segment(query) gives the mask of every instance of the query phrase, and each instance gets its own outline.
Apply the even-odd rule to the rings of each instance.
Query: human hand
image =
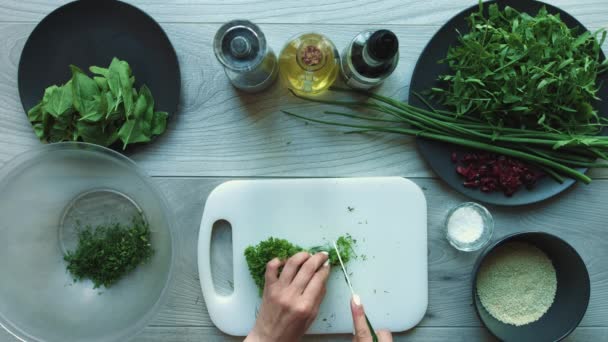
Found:
[[[351,303],[351,308],[353,319],[354,329],[354,333],[353,342],[372,342],[373,340],[371,332],[367,324],[364,309],[359,296],[355,294],[352,298]],[[379,342],[391,342],[393,341],[391,332],[386,330],[381,330],[376,332]]]
[[[249,342],[289,342],[299,340],[311,325],[318,314],[319,307],[326,293],[326,282],[328,278],[330,269],[328,258],[328,254],[324,252],[318,253],[312,256],[305,252],[300,252],[283,262],[275,258],[267,264],[265,276],[265,285],[261,307],[254,328],[244,341]],[[279,269],[284,265],[283,269],[279,276]]]

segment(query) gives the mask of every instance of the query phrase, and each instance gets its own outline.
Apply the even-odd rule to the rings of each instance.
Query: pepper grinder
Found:
[[[278,65],[276,56],[272,50],[268,46],[264,35],[258,26],[251,22],[246,20],[234,20],[223,24],[216,33],[214,40],[214,52],[219,62],[223,65],[226,75],[234,87],[243,91],[252,93],[261,91],[269,87],[276,80],[278,72]]]

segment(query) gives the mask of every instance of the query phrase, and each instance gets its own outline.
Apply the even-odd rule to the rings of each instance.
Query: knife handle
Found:
[[[366,314],[365,313],[365,317],[367,325],[370,330],[370,331],[372,337],[372,341],[374,342],[378,342],[378,337]]]

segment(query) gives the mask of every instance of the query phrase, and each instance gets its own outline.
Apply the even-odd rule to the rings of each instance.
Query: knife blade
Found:
[[[333,241],[333,246],[337,254],[338,259],[340,263],[343,274],[352,294],[350,295],[354,296],[355,294],[352,284],[344,265],[339,249],[336,243],[336,241]],[[370,330],[372,337],[373,342],[378,342],[378,338],[377,335],[366,314],[365,313],[365,317],[367,325]]]
[[[337,254],[338,259],[340,263],[341,267],[343,273],[347,283],[350,289],[351,293],[351,295],[355,296],[355,293],[353,289],[352,284],[349,277],[347,272],[346,271],[340,252],[337,246],[336,241],[333,241],[333,245],[335,250]]]

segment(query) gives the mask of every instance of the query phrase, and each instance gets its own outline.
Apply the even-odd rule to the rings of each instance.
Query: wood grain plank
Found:
[[[445,342],[443,341],[458,342],[485,341],[497,341],[486,330],[480,327],[448,328],[435,328],[419,327],[408,332],[399,334],[394,334],[394,341]],[[202,327],[147,327],[134,341],[156,342],[157,341],[170,342],[174,341],[187,342],[198,342],[203,340],[211,342],[220,341],[241,341],[242,339],[228,336],[223,334],[215,329]],[[567,338],[563,341],[569,342],[584,341],[603,341],[608,339],[608,328],[589,328],[581,327],[577,329]],[[352,335],[333,335],[329,336],[312,336],[303,338],[302,342],[319,342],[323,341],[342,342],[348,342],[352,341]]]
[[[278,113],[279,108],[302,108],[302,103],[286,96],[284,89],[277,85],[270,91],[257,96],[242,95],[232,89],[211,52],[211,39],[220,23],[239,16],[260,23],[276,52],[292,34],[312,29],[328,34],[340,49],[359,31],[371,25],[391,25],[403,42],[400,64],[396,74],[379,90],[384,94],[406,98],[411,71],[422,48],[442,23],[475,1],[451,0],[425,1],[405,0],[308,1],[304,9],[301,2],[290,0],[279,2],[270,0],[256,1],[135,0],[130,2],[148,12],[162,23],[177,50],[181,65],[183,83],[180,115],[172,120],[168,133],[156,144],[138,151],[131,156],[150,173],[157,176],[315,176],[392,175],[415,177],[435,177],[419,158],[410,138],[336,135],[335,130],[301,123]],[[597,238],[605,235],[603,211],[608,190],[608,181],[597,181],[591,186],[579,186],[553,200],[526,208],[491,208],[497,223],[497,236],[523,230],[539,230],[552,232],[570,241],[585,259],[592,278],[592,298],[585,320],[567,341],[608,341],[605,317],[608,310],[608,271],[604,268],[608,250],[608,242]],[[146,328],[136,341],[237,341],[219,332],[211,323],[202,298],[196,265],[196,237],[205,199],[210,191],[225,179],[156,178],[170,202],[176,219],[178,250],[174,285],[168,302],[150,327]],[[476,255],[457,254],[445,241],[441,233],[441,223],[446,210],[465,199],[438,181],[430,179],[416,179],[416,183],[424,187],[429,204],[429,255],[430,307],[420,328],[396,336],[395,341],[455,341],[492,340],[476,319],[470,304],[470,271]],[[0,165],[18,153],[38,145],[24,116],[16,89],[17,64],[24,42],[35,23],[66,0],[2,0],[0,4],[0,23],[0,39]],[[603,0],[554,0],[550,2],[568,11],[592,29],[607,25],[608,4]],[[351,341],[351,336],[308,337],[306,341]],[[11,335],[0,329],[0,341],[17,341]],[[608,172],[592,172],[594,178],[607,178]],[[318,113],[319,107],[306,104],[305,109]]]
[[[205,342],[226,341],[241,341],[243,339],[226,335],[213,328],[197,327],[148,327],[133,341],[148,341],[152,342],[161,341],[169,341],[197,342],[204,338]],[[459,342],[482,341],[495,341],[485,329],[479,327],[477,328],[417,328],[408,332],[394,335],[394,341],[426,341],[431,342],[448,341]],[[344,334],[340,335],[328,335],[308,336],[302,339],[302,342],[320,342],[324,341],[341,342],[352,341],[352,335]]]
[[[417,341],[440,342],[446,341],[459,342],[482,341],[496,341],[485,328],[477,327],[453,328],[434,328],[420,327],[404,333],[394,334],[394,341]],[[205,341],[240,341],[239,338],[231,337],[223,334],[212,328],[199,328],[149,327],[139,336],[134,341],[200,341],[201,336],[205,338]],[[567,338],[563,341],[569,342],[582,341],[601,341],[608,338],[608,328],[586,328],[582,327],[577,329]],[[305,342],[338,341],[352,341],[352,336],[348,335],[333,335],[329,336],[307,336],[301,340]]]
[[[148,327],[132,341],[137,342],[219,342],[242,341],[242,338],[228,336],[211,327]],[[408,332],[394,335],[394,341],[444,342],[448,340],[452,342],[491,341],[495,341],[484,328],[476,327],[452,328],[435,328],[419,327]],[[564,341],[568,342],[587,341],[603,341],[608,339],[608,328],[599,328],[579,327]],[[302,342],[322,342],[326,341],[339,342],[352,342],[352,335],[332,335],[330,336],[312,336],[303,338]],[[14,342],[19,341],[4,330],[0,329],[0,341],[7,342]]]
[[[593,186],[577,186],[558,200],[550,200],[545,203],[521,208],[505,208],[489,207],[496,220],[495,239],[513,232],[535,230],[551,232],[569,241],[581,254],[589,269],[592,282],[591,303],[581,326],[606,326],[605,316],[608,311],[608,272],[605,267],[605,261],[608,256],[608,240],[596,238],[605,235],[605,216],[603,212],[605,199],[608,194],[608,181],[600,180]],[[442,226],[446,212],[457,203],[467,201],[464,197],[447,188],[440,181],[429,179],[413,179],[417,184],[422,187],[429,203],[428,213],[429,251],[429,284],[430,304],[425,318],[419,326],[432,327],[480,326],[471,304],[470,274],[478,253],[459,253],[448,244],[443,235]],[[171,290],[169,302],[152,324],[156,326],[213,326],[204,307],[197,272],[196,258],[197,234],[205,200],[208,193],[223,179],[156,178],[175,213],[179,248],[175,288]]]
[[[152,175],[173,176],[252,176],[289,175],[308,176],[389,174],[394,175],[431,175],[416,156],[411,139],[394,136],[362,136],[337,134],[334,129],[316,128],[280,113],[279,109],[295,108],[302,103],[277,84],[274,88],[259,95],[241,95],[231,87],[211,49],[212,36],[219,25],[170,24],[165,27],[178,52],[182,71],[182,96],[180,113],[171,120],[168,131],[157,143],[141,149],[131,156]],[[0,163],[14,155],[34,146],[38,143],[23,112],[17,92],[16,81],[18,59],[26,37],[33,28],[32,24],[0,24],[0,35],[4,47],[0,61],[0,116],[4,123],[0,128]],[[381,92],[404,98],[407,93],[407,86],[416,58],[430,34],[427,29],[417,28],[410,30],[404,28],[399,31],[413,45],[403,49],[400,69]],[[300,25],[269,25],[265,27],[271,46],[279,46],[293,34],[310,28]],[[319,31],[332,35],[340,48],[361,29],[361,26],[319,26]],[[304,107],[313,112],[319,107],[307,103]]]
[[[435,177],[415,151],[414,139],[395,135],[345,135],[337,128],[306,124],[300,120],[281,114],[280,109],[289,109],[303,113],[316,114],[329,106],[321,106],[296,99],[278,84],[268,91],[257,95],[241,94],[231,87],[213,53],[211,45],[213,35],[219,24],[165,24],[164,26],[178,53],[182,75],[182,96],[179,113],[172,118],[167,132],[154,143],[129,153],[132,158],[153,176],[296,176],[307,177],[386,175],[414,177]],[[24,42],[33,28],[33,24],[0,24],[0,120],[0,165],[19,153],[39,145],[23,112],[17,90],[17,65]],[[432,37],[435,27],[394,26],[402,42],[400,63],[396,72],[378,91],[397,98],[406,99],[413,67],[426,42]],[[267,24],[262,27],[266,32],[271,46],[278,47],[294,33],[311,29],[305,25],[282,25]],[[363,27],[358,25],[317,25],[315,29],[332,37],[340,49]],[[592,172],[592,176],[598,178],[608,177],[608,170]]]
[[[192,22],[219,23],[235,18],[245,18],[261,23],[340,24],[387,25],[401,24],[416,25],[441,25],[463,9],[476,5],[477,1],[471,0],[442,0],[428,1],[406,0],[356,0],[352,1],[336,0],[329,1],[315,0],[304,2],[296,0],[277,1],[267,0],[216,1],[212,0],[175,0],[171,1],[155,0],[129,0],[128,2],[144,10],[160,22]],[[0,21],[37,22],[50,12],[69,0],[4,0],[0,5]],[[585,25],[605,25],[608,14],[608,7],[603,0],[553,0],[548,2],[567,11],[576,17]]]

